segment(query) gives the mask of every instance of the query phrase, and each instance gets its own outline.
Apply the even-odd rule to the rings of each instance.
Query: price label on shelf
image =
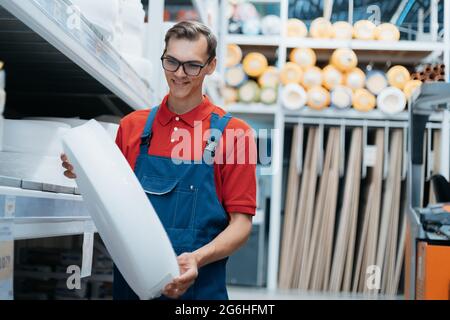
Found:
[[[13,222],[6,220],[4,221],[0,220],[0,300],[13,300],[13,283],[14,249],[13,226]]]

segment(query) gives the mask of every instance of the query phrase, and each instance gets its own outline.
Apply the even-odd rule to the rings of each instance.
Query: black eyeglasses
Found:
[[[164,54],[161,58],[163,68],[167,71],[172,72],[177,72],[180,67],[181,66],[182,66],[185,74],[189,76],[198,76],[203,68],[207,66],[210,62],[211,61],[211,57],[207,60],[205,64],[200,64],[196,62],[189,61],[185,62],[181,62],[178,60],[172,57],[165,57]]]

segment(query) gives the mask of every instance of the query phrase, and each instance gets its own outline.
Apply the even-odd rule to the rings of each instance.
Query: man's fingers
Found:
[[[72,165],[68,162],[63,162],[62,165],[64,168],[70,171],[73,171],[74,169]]]
[[[195,269],[191,268],[192,269],[189,269],[184,273],[174,280],[175,283],[184,284],[190,283],[191,282],[197,278],[198,274],[198,273]]]
[[[64,174],[67,178],[74,179],[76,178],[76,175],[72,172],[68,170],[67,169],[64,173]]]
[[[60,157],[63,162],[64,162],[68,161],[67,155],[63,153],[63,155],[62,153]]]

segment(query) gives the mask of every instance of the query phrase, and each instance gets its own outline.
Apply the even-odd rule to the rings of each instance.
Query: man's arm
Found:
[[[212,241],[206,245],[191,253],[184,253],[178,257],[178,262],[181,270],[181,275],[173,280],[165,289],[163,294],[170,298],[177,298],[184,294],[187,290],[194,282],[198,275],[198,269],[206,265],[229,256],[243,245],[248,239],[250,235],[252,227],[252,216],[248,214],[238,213],[231,213],[228,227],[223,231]]]

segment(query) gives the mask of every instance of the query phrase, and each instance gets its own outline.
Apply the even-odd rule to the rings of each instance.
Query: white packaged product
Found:
[[[63,137],[64,150],[72,164],[77,175],[77,184],[99,233],[103,240],[113,260],[129,285],[141,299],[150,299],[160,296],[163,288],[174,278],[180,275],[175,254],[168,237],[155,211],[131,168],[115,144],[109,138],[107,133],[94,119],[86,124],[71,130]]]

